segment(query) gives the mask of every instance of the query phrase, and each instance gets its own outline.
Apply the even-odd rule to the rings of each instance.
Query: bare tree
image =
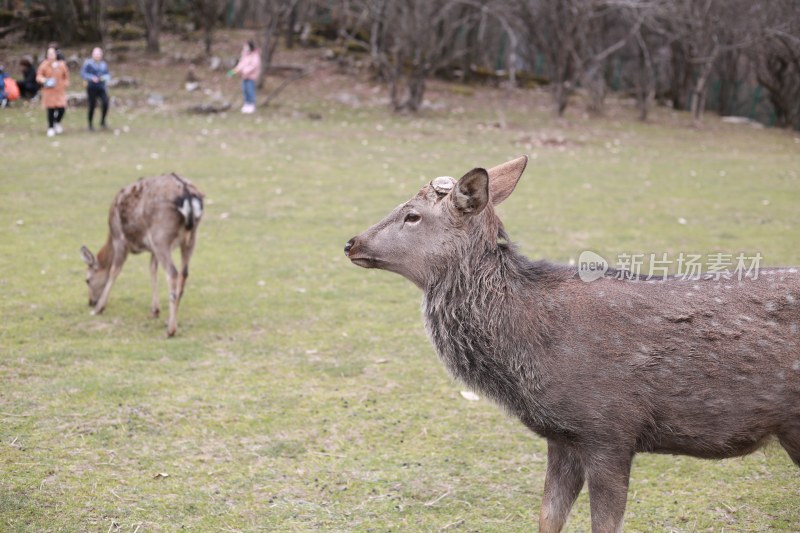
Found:
[[[71,1],[55,0],[42,0],[40,3],[52,21],[58,21],[58,23],[53,25],[56,37],[60,43],[65,44],[69,43],[78,38],[79,34],[79,21],[78,14],[75,3]]]
[[[580,0],[567,0],[563,2],[550,2],[546,0],[519,0],[519,21],[524,25],[527,35],[529,62],[533,62],[538,54],[543,54],[552,94],[555,113],[560,117],[567,108],[569,94],[573,88],[577,75],[576,55],[575,50],[579,32],[583,30],[585,22],[582,16],[586,12],[580,8]]]
[[[635,43],[639,34],[644,15],[638,8],[638,1],[629,3],[599,3],[594,6],[594,12],[589,14],[585,32],[578,34],[579,45],[575,47],[576,61],[578,67],[579,79],[589,92],[588,110],[596,115],[602,112],[606,93],[606,67],[609,58],[623,48],[631,41]]]
[[[144,20],[147,44],[146,49],[148,53],[155,54],[160,53],[160,37],[161,27],[166,1],[167,0],[136,0],[139,6]]]
[[[768,92],[770,102],[774,110],[777,126],[800,129],[800,13],[797,9],[797,2],[790,0],[775,0],[764,7],[759,13],[759,27],[762,32],[762,38],[747,51],[754,65],[758,81]]]
[[[369,53],[379,75],[389,86],[391,105],[395,111],[418,111],[423,101],[427,79],[439,71],[453,66],[470,51],[468,36],[478,34],[472,31],[478,27],[490,11],[485,3],[469,0],[344,0],[343,8],[349,14],[344,31],[349,40],[360,43]],[[369,35],[369,42],[358,38],[352,30],[366,28]]]
[[[105,21],[107,5],[107,0],[85,0],[84,4],[85,8],[84,12],[81,17],[84,22],[84,26],[87,30],[87,39],[92,40],[105,42],[107,34],[106,31],[106,21]]]
[[[106,0],[39,0],[34,3],[41,6],[52,22],[53,35],[61,44],[67,44],[77,41],[102,41],[105,35],[105,24]]]
[[[529,61],[541,53],[544,58],[552,91],[555,113],[561,117],[567,107],[569,94],[581,82],[590,92],[589,109],[596,112],[601,110],[605,93],[605,67],[609,57],[635,38],[642,21],[642,16],[638,15],[639,2],[635,0],[565,0],[561,1],[535,0],[517,0],[519,22],[526,31],[529,45],[528,54]]]
[[[682,107],[680,92],[688,86],[692,87],[690,108],[695,125],[700,124],[706,105],[709,82],[721,56],[727,53],[731,54],[752,44],[754,38],[750,22],[753,11],[759,9],[761,5],[745,0],[676,0],[665,4],[661,13],[663,24],[670,36],[674,69],[672,73],[675,92],[673,96],[677,107]]]
[[[261,23],[263,23],[261,49],[261,73],[257,84],[259,88],[263,87],[265,75],[272,63],[272,59],[279,42],[282,29],[286,28],[291,14],[297,6],[299,0],[260,0],[259,11],[260,9]]]
[[[191,5],[194,10],[194,15],[200,26],[203,30],[204,44],[204,48],[206,56],[211,56],[213,43],[213,33],[225,9],[228,4],[228,0],[191,0]]]
[[[655,77],[653,57],[653,51],[655,46],[652,42],[652,32],[644,31],[639,31],[636,35],[636,50],[637,64],[636,85],[635,89],[640,121],[647,121],[650,103],[654,99],[656,82]]]

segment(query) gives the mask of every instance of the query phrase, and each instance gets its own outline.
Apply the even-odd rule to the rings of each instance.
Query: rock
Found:
[[[88,98],[86,92],[72,92],[66,94],[68,107],[86,107],[88,104]]]
[[[359,107],[361,104],[360,99],[356,96],[350,93],[346,92],[340,92],[333,95],[333,99],[338,102],[351,107]]]
[[[137,87],[138,83],[136,79],[128,76],[123,76],[118,78],[112,78],[107,84],[108,88],[120,87],[118,88],[131,87]]]
[[[190,65],[186,75],[185,80],[188,83],[202,81],[197,76],[195,72],[195,68],[194,65]]]
[[[159,107],[164,105],[164,98],[162,94],[156,93],[152,93],[147,96],[146,101],[148,105]]]
[[[232,106],[231,102],[224,100],[213,100],[211,101],[193,106],[188,109],[188,113],[199,114],[212,114],[225,112],[229,110]]]
[[[447,105],[443,102],[432,102],[426,99],[422,103],[420,107],[422,109],[436,111],[447,110]]]
[[[736,116],[726,116],[721,119],[724,123],[735,124],[749,125],[755,128],[763,128],[763,125],[757,121],[751,119],[746,117]]]
[[[79,57],[75,53],[66,59],[66,62],[69,69],[73,71],[79,71],[82,65]]]
[[[185,87],[186,91],[191,92],[195,91],[200,88],[200,84],[197,82],[187,82],[186,84],[185,82]]]

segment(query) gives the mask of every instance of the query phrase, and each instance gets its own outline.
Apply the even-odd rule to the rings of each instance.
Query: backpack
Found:
[[[5,98],[12,102],[20,98],[20,92],[19,87],[15,79],[7,76],[4,80],[4,86]]]

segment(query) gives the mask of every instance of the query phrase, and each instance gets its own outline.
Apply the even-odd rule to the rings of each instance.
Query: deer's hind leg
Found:
[[[585,472],[588,484],[589,492],[592,527],[593,533],[606,533],[621,532],[626,504],[628,487],[633,454],[622,449],[616,450],[610,447],[595,454],[586,461]]]
[[[782,446],[787,452],[794,463],[800,468],[800,425],[798,425],[784,430],[778,434],[779,441]]]
[[[160,315],[160,305],[158,291],[158,261],[155,254],[151,254],[150,267],[152,293],[151,302],[151,317],[156,318]]]
[[[167,324],[167,337],[173,337],[177,329],[177,316],[179,300],[179,274],[173,262],[170,251],[166,248],[159,251],[155,252],[157,262],[161,264],[165,270],[168,282],[169,292],[169,316]]]
[[[182,264],[179,279],[179,283],[178,298],[180,299],[183,294],[186,281],[189,275],[189,265],[195,245],[196,239],[196,226],[193,231],[187,233],[180,243],[181,257]]]

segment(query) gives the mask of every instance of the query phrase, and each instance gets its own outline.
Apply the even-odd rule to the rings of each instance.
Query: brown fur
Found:
[[[443,363],[454,376],[497,402],[548,441],[548,464],[540,521],[540,531],[560,531],[583,484],[588,482],[593,531],[621,530],[632,458],[638,452],[682,454],[715,459],[749,454],[775,435],[795,463],[800,467],[800,272],[796,269],[761,270],[758,279],[645,281],[640,279],[618,280],[608,276],[587,284],[579,279],[576,268],[526,259],[510,244],[492,206],[510,195],[525,166],[523,158],[489,170],[476,169],[463,176],[448,193],[432,193],[435,181],[370,229],[350,241],[344,251],[359,266],[384,269],[403,274],[423,290],[426,329]]]
[[[158,316],[160,311],[157,289],[157,268],[159,263],[165,268],[170,288],[170,313],[166,335],[173,336],[177,328],[177,311],[188,274],[188,266],[195,246],[197,230],[202,213],[202,193],[188,180],[173,173],[149,178],[143,178],[121,190],[117,195],[109,210],[109,234],[106,242],[95,258],[85,246],[80,251],[88,267],[87,280],[89,287],[89,305],[94,307],[93,313],[99,314],[105,309],[111,288],[129,253],[137,254],[148,250],[151,254],[150,268],[152,285],[151,315]],[[180,274],[173,263],[170,251],[179,246],[181,250],[182,268]]]

